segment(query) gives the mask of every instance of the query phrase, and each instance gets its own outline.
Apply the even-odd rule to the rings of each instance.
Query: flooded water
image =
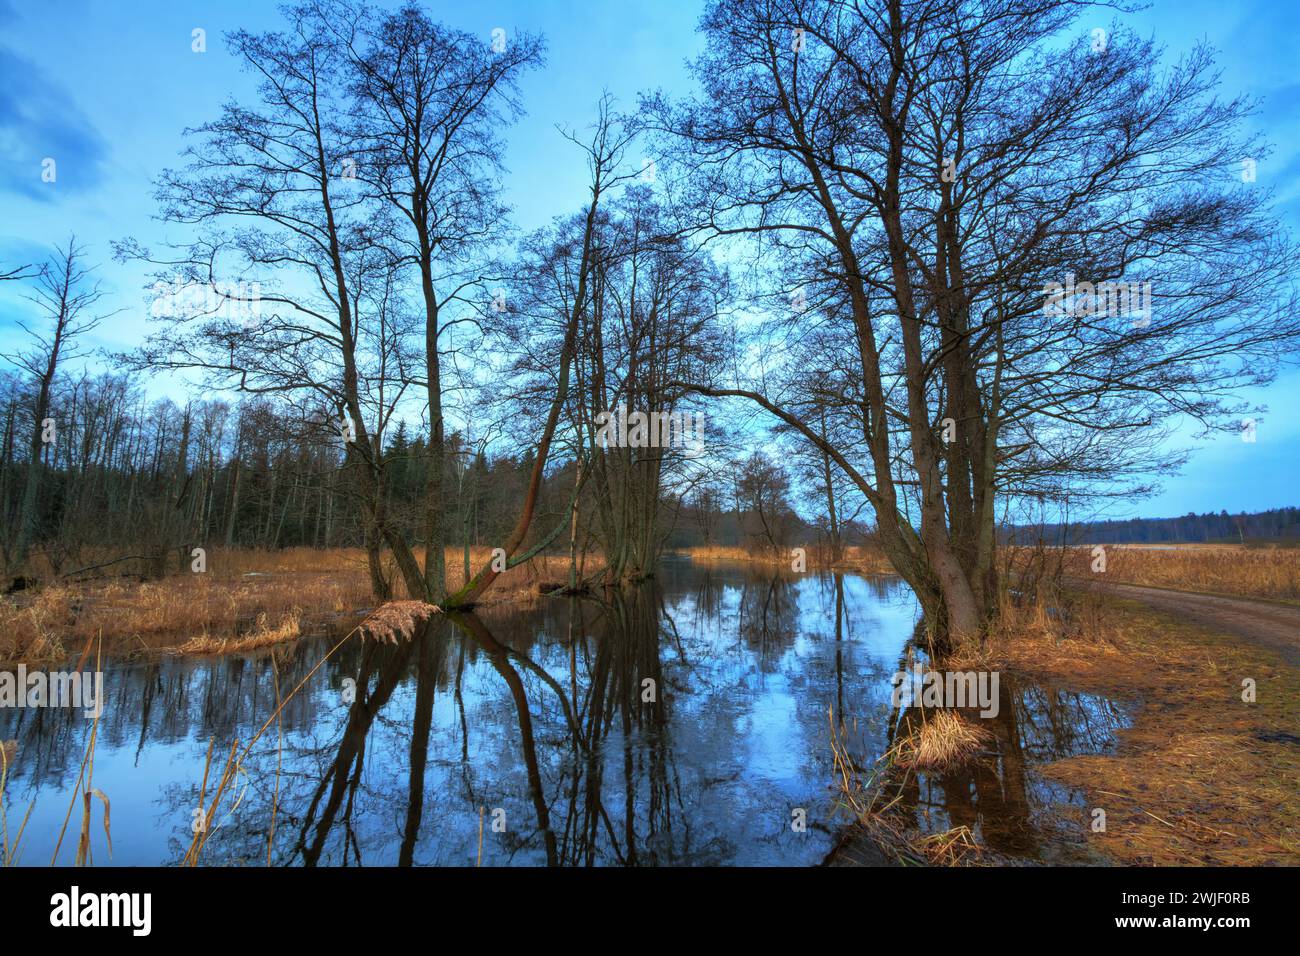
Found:
[[[92,782],[111,801],[112,864],[177,864],[191,845],[209,747],[213,755],[207,794],[236,739],[244,746],[275,711],[278,697],[307,681],[253,748],[209,835],[201,861],[213,865],[266,865],[305,865],[810,865],[824,861],[848,823],[836,810],[830,739],[831,712],[856,759],[865,765],[886,749],[896,721],[891,682],[906,654],[919,612],[910,591],[895,579],[823,574],[790,578],[738,567],[703,567],[669,558],[653,583],[596,601],[549,599],[526,611],[487,608],[479,617],[437,621],[414,639],[393,644],[350,639],[309,677],[339,636],[325,635],[249,656],[107,663]],[[968,824],[991,848],[1029,860],[1085,860],[1084,808],[1078,795],[1053,785],[1038,769],[1052,758],[1105,750],[1130,717],[1119,704],[1002,676],[995,743],[986,758],[961,773],[915,777],[903,805],[927,829]],[[30,805],[20,864],[47,865],[67,815],[92,724],[78,709],[0,709],[0,740],[18,740],[5,795],[10,840]],[[94,862],[110,863],[97,799],[91,812]],[[82,816],[78,800],[58,860],[71,861]]]

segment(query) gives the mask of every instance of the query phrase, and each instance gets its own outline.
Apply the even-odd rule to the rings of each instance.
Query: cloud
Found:
[[[70,193],[81,193],[97,187],[104,179],[109,145],[61,84],[35,64],[6,49],[0,48],[0,189],[40,201],[50,201]],[[45,182],[41,176],[47,159],[54,160],[54,182]],[[4,14],[4,0],[0,0],[0,19]]]

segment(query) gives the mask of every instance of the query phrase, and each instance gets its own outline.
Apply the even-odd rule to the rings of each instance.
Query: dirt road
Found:
[[[1292,666],[1300,667],[1300,608],[1268,602],[1115,583],[1101,585],[1108,593],[1141,601],[1156,609],[1170,613],[1204,626],[1235,635],[1275,650]]]

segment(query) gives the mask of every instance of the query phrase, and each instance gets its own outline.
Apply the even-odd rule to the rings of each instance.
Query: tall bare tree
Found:
[[[51,396],[60,366],[77,357],[77,340],[96,328],[103,317],[88,314],[103,295],[100,285],[90,280],[91,269],[83,264],[85,251],[73,236],[64,247],[58,247],[37,275],[35,289],[29,298],[42,316],[42,326],[17,323],[34,342],[28,349],[5,356],[8,360],[31,376],[34,389],[31,426],[27,451],[28,457],[15,539],[8,554],[8,566],[20,569],[27,560],[29,549],[37,530],[38,495],[46,447],[58,443],[58,419],[52,416]]]
[[[447,450],[442,354],[449,326],[472,320],[484,308],[481,252],[501,235],[506,213],[499,200],[499,131],[520,112],[517,84],[520,75],[542,62],[542,43],[538,37],[521,33],[494,49],[489,42],[433,21],[418,5],[408,3],[393,13],[366,13],[363,31],[345,37],[353,69],[354,117],[359,178],[394,210],[402,226],[392,233],[400,263],[417,270],[424,318],[424,377],[430,438],[425,509],[425,590],[430,601],[440,600],[446,592],[444,549],[448,530],[445,525]]]
[[[1266,380],[1299,332],[1294,306],[1294,254],[1274,226],[1264,196],[1235,179],[1239,159],[1259,147],[1238,134],[1249,103],[1216,99],[1211,56],[1202,49],[1161,73],[1159,50],[1117,29],[1100,52],[1087,40],[1063,44],[1079,5],[1041,0],[968,3],[950,0],[718,0],[702,18],[712,43],[696,65],[702,95],[680,108],[652,100],[647,114],[679,146],[705,229],[714,235],[751,238],[785,283],[797,277],[807,303],[778,317],[777,327],[826,326],[858,357],[851,386],[860,403],[858,442],[829,442],[797,393],[770,393],[762,382],[697,383],[706,395],[745,395],[828,455],[872,503],[883,549],[919,596],[935,635],[957,640],[979,634],[996,598],[994,499],[1067,482],[1135,474],[1152,463],[1132,436],[1181,414],[1222,426],[1235,409],[1223,396],[1239,385]],[[1156,291],[1154,314],[1090,308],[1104,282],[1108,296],[1148,281]],[[1092,285],[1055,310],[1049,283],[1071,284],[1075,275]]]
[[[612,115],[610,97],[600,100],[598,115],[590,140],[580,144],[586,154],[590,177],[589,200],[582,222],[581,236],[573,248],[577,251],[572,295],[562,297],[567,304],[562,337],[559,341],[553,396],[550,400],[517,521],[502,546],[506,567],[519,564],[538,552],[558,536],[568,522],[562,521],[533,548],[520,552],[528,536],[536,513],[544,475],[563,412],[569,399],[571,374],[579,346],[579,334],[584,314],[592,307],[592,285],[597,255],[596,245],[602,206],[608,192],[627,180],[630,174],[622,170],[626,151],[634,135],[622,127]],[[500,559],[489,562],[444,602],[449,607],[472,606],[484,594],[504,568]],[[573,134],[566,134],[575,143],[579,142]]]
[[[411,374],[401,299],[394,291],[395,260],[381,240],[391,231],[354,177],[354,147],[338,118],[344,114],[348,59],[337,38],[340,25],[323,22],[317,5],[287,7],[288,29],[260,35],[238,30],[229,37],[230,48],[259,80],[257,104],[228,103],[218,118],[195,129],[186,168],[164,174],[158,190],[165,220],[201,229],[200,236],[171,260],[127,244],[123,252],[168,266],[159,313],[164,328],[150,337],[140,359],[147,367],[196,370],[218,383],[247,393],[288,396],[312,409],[316,426],[336,434],[355,473],[366,518],[366,544],[372,587],[377,598],[389,596],[379,557],[384,544],[391,549],[409,593],[424,598],[425,581],[409,544],[387,515],[383,431],[401,401]]]

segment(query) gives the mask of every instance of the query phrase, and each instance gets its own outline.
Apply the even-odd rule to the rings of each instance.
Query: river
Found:
[[[830,743],[832,718],[858,762],[865,766],[886,749],[893,720],[892,677],[901,667],[920,612],[911,592],[896,578],[821,573],[794,577],[743,566],[701,566],[670,556],[653,582],[591,602],[550,597],[527,609],[494,606],[455,622],[440,617],[420,634],[392,644],[350,638],[310,677],[254,746],[212,823],[200,860],[209,865],[266,865],[304,865],[814,865],[826,860],[849,823],[837,806]],[[111,859],[96,798],[91,813],[93,862],[124,865],[178,864],[193,841],[208,749],[213,753],[206,803],[233,741],[247,742],[275,711],[278,698],[302,682],[342,635],[322,634],[245,656],[106,661],[104,706],[94,751],[93,783],[111,802]],[[1040,772],[1054,758],[1106,751],[1132,716],[1127,705],[1002,674],[995,743],[985,757],[960,772],[915,777],[902,807],[926,831],[964,824],[997,853],[1028,861],[1088,862],[1083,799]],[[71,801],[92,723],[79,709],[0,709],[0,740],[18,740],[4,796],[11,840],[30,804],[19,864],[48,865]],[[71,861],[83,811],[78,800],[58,860]]]

